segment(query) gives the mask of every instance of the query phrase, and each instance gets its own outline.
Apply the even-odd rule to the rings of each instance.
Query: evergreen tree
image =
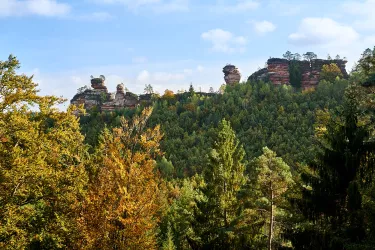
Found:
[[[302,176],[307,186],[303,190],[303,200],[299,204],[305,216],[312,222],[314,226],[299,230],[294,239],[294,246],[305,249],[343,249],[344,245],[361,242],[365,234],[363,226],[363,217],[361,213],[361,195],[359,191],[359,186],[370,182],[373,169],[371,154],[375,144],[369,140],[370,134],[368,126],[360,120],[362,114],[355,97],[349,88],[346,94],[346,101],[343,110],[338,117],[330,116],[328,121],[317,126],[317,131],[320,136],[319,140],[320,150],[315,161],[310,167],[310,171]]]
[[[289,63],[289,67],[290,81],[291,85],[296,88],[300,88],[301,87],[302,79],[302,73],[301,71],[299,62],[296,60],[291,60]]]
[[[283,58],[284,58],[290,61],[291,60],[293,59],[293,54],[289,51],[287,51],[284,55],[283,53]]]
[[[175,250],[176,248],[173,241],[173,236],[170,223],[168,221],[167,232],[167,237],[162,246],[162,250]]]
[[[310,64],[312,60],[317,58],[317,55],[313,52],[305,52],[307,53],[303,54],[304,59],[310,62]]]
[[[262,149],[264,153],[255,160],[255,165],[258,171],[257,184],[260,188],[261,193],[259,200],[261,204],[261,208],[266,211],[268,219],[268,248],[269,250],[273,249],[272,245],[274,236],[274,224],[277,211],[281,204],[285,203],[285,197],[283,196],[288,189],[292,186],[293,182],[292,175],[289,167],[280,157],[276,157],[276,153],[275,153],[266,147]]]
[[[246,181],[244,174],[245,167],[243,161],[245,153],[228,121],[222,120],[219,127],[219,133],[209,156],[209,163],[203,174],[206,186],[202,191],[206,197],[206,201],[197,203],[199,208],[193,228],[196,234],[201,239],[195,243],[203,249],[234,249],[239,237],[236,227],[241,207],[241,202],[238,196]]]
[[[193,96],[195,92],[194,88],[192,84],[192,82],[189,87],[189,92],[191,96]]]

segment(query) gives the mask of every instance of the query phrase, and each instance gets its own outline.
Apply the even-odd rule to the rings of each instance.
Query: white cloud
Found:
[[[343,2],[341,6],[344,11],[350,14],[359,15],[368,15],[372,14],[375,7],[375,1],[373,0],[367,0],[363,1],[349,1]]]
[[[157,5],[154,7],[154,11],[158,13],[178,12],[185,12],[189,10],[189,0],[172,0],[172,1]]]
[[[110,13],[106,12],[92,12],[94,13],[85,14],[80,16],[74,17],[70,17],[74,20],[87,21],[98,21],[100,22],[109,20],[113,18],[114,18]]]
[[[76,85],[80,87],[81,87],[85,85],[83,79],[81,77],[77,76],[71,76],[71,81]]]
[[[183,70],[184,74],[189,75],[193,74],[193,70],[191,69],[185,69]]]
[[[255,30],[258,34],[265,34],[271,32],[273,32],[276,28],[276,26],[271,22],[265,20],[263,21],[251,21],[248,23],[252,23]]]
[[[344,12],[350,15],[357,17],[357,19],[354,23],[354,26],[359,29],[362,29],[375,30],[375,18],[374,14],[375,4],[375,0],[367,0],[365,1],[349,1],[342,3],[341,8]]]
[[[199,72],[203,72],[204,71],[204,67],[200,65],[197,66],[197,71]]]
[[[185,75],[181,73],[173,73],[161,72],[157,72],[153,74],[153,80],[157,82],[159,81],[160,82],[170,81],[183,80],[185,77]]]
[[[132,60],[133,63],[137,63],[139,64],[146,63],[148,61],[147,57],[141,56],[137,57],[134,57]]]
[[[233,1],[227,1],[231,3],[224,4],[226,3],[221,3],[224,1],[219,1],[219,3],[211,9],[212,11],[220,13],[235,13],[244,12],[257,9],[260,5],[258,1],[250,0],[239,0],[235,1],[231,0]]]
[[[60,3],[55,0],[28,0],[24,1],[16,0],[1,0],[0,9],[0,17],[2,16],[6,17],[13,16],[34,15],[47,16],[49,17],[54,16],[63,16],[69,13],[71,9],[69,5],[64,3]]]
[[[275,11],[278,15],[285,16],[291,16],[299,14],[305,6],[301,4],[302,2],[301,0],[299,3],[293,2],[294,3],[289,3],[285,1],[282,2],[281,0],[273,0],[269,2],[268,6]]]
[[[350,70],[354,64],[359,58],[361,54],[366,48],[373,47],[375,42],[375,35],[370,35],[360,34],[351,26],[341,24],[329,18],[304,18],[302,21],[297,31],[289,35],[289,42],[294,45],[308,48],[309,51],[313,50],[317,54],[324,57],[326,54],[334,55],[338,54],[348,59],[347,70]]]
[[[245,49],[244,45],[246,45],[247,41],[245,37],[239,36],[234,36],[231,32],[220,29],[213,29],[208,31],[201,34],[201,38],[204,40],[212,43],[212,45],[211,49],[214,51],[228,53],[239,52],[237,51],[243,52]]]
[[[187,11],[189,10],[189,0],[92,0],[90,1],[95,3],[102,4],[114,4],[123,5],[127,7],[129,9],[133,11],[137,11],[141,9],[142,8],[149,8],[155,12],[158,13],[176,12]]]
[[[150,73],[146,70],[144,70],[140,72],[137,77],[137,81],[142,82],[147,82],[150,78]]]
[[[91,20],[96,21],[105,21],[113,18],[113,17],[110,13],[106,12],[94,12],[86,16]]]
[[[330,47],[345,47],[355,42],[359,39],[359,35],[352,27],[340,24],[333,20],[329,18],[306,18],[302,20],[302,21],[297,31],[289,35],[289,42],[292,44],[304,46],[313,45],[318,45]]]

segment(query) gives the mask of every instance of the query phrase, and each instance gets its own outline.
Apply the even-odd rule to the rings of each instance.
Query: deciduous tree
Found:
[[[87,181],[84,167],[87,157],[87,150],[80,132],[78,120],[73,114],[74,106],[66,112],[58,111],[53,105],[60,103],[64,100],[51,96],[38,96],[37,84],[33,82],[32,77],[16,74],[19,63],[15,57],[10,56],[8,60],[0,63],[0,207],[0,249],[63,249],[72,248],[76,240],[80,237],[77,227],[78,210],[80,202],[84,195],[84,188]],[[33,104],[35,109],[30,109]]]
[[[96,156],[93,161],[92,177],[87,199],[83,207],[80,228],[85,237],[80,248],[97,249],[152,249],[156,247],[155,235],[158,218],[158,212],[163,200],[162,182],[155,170],[155,157],[160,153],[159,142],[162,136],[158,126],[146,129],[146,122],[152,111],[152,108],[146,108],[140,116],[136,116],[130,121],[121,118],[121,127],[115,128],[111,131],[105,130],[102,135],[100,144],[96,150]]]

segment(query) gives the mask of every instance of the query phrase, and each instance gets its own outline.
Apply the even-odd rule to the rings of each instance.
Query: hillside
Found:
[[[270,83],[256,82],[251,82],[239,84],[233,87],[227,86],[224,93],[208,96],[197,93],[193,91],[168,97],[162,97],[154,102],[154,110],[149,120],[150,128],[160,123],[164,136],[160,146],[166,154],[166,158],[170,160],[175,167],[174,175],[179,177],[190,176],[196,173],[200,173],[206,163],[205,158],[213,139],[218,124],[223,118],[230,121],[245,149],[247,160],[250,160],[261,153],[262,147],[267,146],[271,148],[285,159],[289,164],[294,165],[299,162],[306,162],[312,159],[314,152],[314,144],[313,140],[315,116],[318,110],[333,109],[342,104],[344,90],[347,85],[346,80],[340,80],[334,83],[322,83],[314,90],[301,92],[287,86],[276,86]],[[96,146],[97,137],[104,126],[119,126],[120,116],[129,117],[143,108],[134,109],[118,110],[112,113],[95,113],[90,116],[81,117],[82,132],[86,137],[86,141]]]

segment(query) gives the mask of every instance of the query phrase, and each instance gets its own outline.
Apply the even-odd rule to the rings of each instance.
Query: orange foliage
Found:
[[[156,248],[155,233],[155,228],[158,221],[158,214],[163,196],[163,187],[161,179],[154,171],[154,157],[159,154],[159,142],[162,137],[158,126],[153,129],[145,129],[146,120],[153,110],[150,108],[145,110],[141,116],[136,118],[130,123],[123,119],[121,127],[113,129],[112,133],[108,130],[103,133],[101,143],[98,149],[98,156],[96,160],[95,176],[90,186],[87,199],[83,207],[82,216],[80,223],[85,238],[79,247],[89,249],[152,249]]]
[[[164,93],[163,98],[169,99],[173,99],[175,96],[173,91],[171,90],[166,89]]]

